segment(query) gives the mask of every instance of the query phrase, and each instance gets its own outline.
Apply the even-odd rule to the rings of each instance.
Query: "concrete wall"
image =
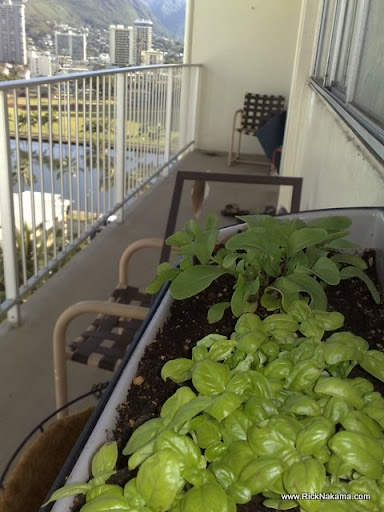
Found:
[[[321,95],[310,86],[309,81],[312,72],[317,41],[317,35],[321,12],[321,0],[305,0],[303,4],[298,45],[296,53],[285,139],[282,166],[282,174],[288,176],[303,176],[302,210],[321,208],[351,206],[382,206],[384,202],[384,172],[382,162],[375,158],[368,149]],[[289,193],[283,192],[280,197],[280,206],[289,204]]]
[[[236,109],[241,108],[245,92],[253,92],[289,95],[301,6],[302,0],[191,0],[191,20],[193,24],[192,41],[190,51],[191,62],[204,64],[197,136],[197,148],[227,152],[233,116]],[[255,137],[243,137],[247,140],[243,150],[252,153],[258,153],[262,151]]]

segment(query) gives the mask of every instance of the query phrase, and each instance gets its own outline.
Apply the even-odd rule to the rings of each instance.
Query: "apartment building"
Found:
[[[110,60],[112,65],[123,67],[133,65],[135,64],[134,53],[134,32],[133,27],[121,25],[110,25],[109,30]]]
[[[56,56],[68,56],[77,61],[84,61],[87,59],[86,52],[86,34],[82,33],[75,33],[69,30],[68,32],[55,32],[55,46]]]
[[[25,30],[25,6],[23,0],[0,0],[0,62],[4,63],[7,62],[23,65],[27,65],[26,35]]]

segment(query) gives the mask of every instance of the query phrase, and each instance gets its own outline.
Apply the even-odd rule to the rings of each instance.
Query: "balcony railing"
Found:
[[[54,271],[72,252],[91,239],[100,227],[113,220],[122,218],[124,206],[153,184],[161,173],[165,173],[180,156],[192,147],[194,138],[200,66],[168,65],[118,69],[45,78],[0,83],[0,299],[0,313],[8,312],[9,322],[18,323],[20,301],[44,278]]]

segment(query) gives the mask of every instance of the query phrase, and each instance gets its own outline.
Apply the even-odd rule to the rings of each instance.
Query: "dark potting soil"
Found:
[[[123,449],[132,432],[141,424],[151,418],[157,417],[163,404],[177,389],[178,385],[168,380],[164,382],[160,376],[161,369],[167,360],[183,357],[190,357],[192,348],[198,340],[213,332],[228,336],[232,334],[237,319],[227,310],[222,321],[212,325],[207,322],[207,312],[210,306],[219,301],[229,301],[231,296],[233,281],[230,276],[223,276],[206,290],[195,297],[182,301],[175,301],[172,306],[170,318],[156,336],[155,342],[147,348],[138,368],[137,375],[128,393],[127,399],[118,409],[119,416],[114,434],[120,449]],[[357,279],[342,281],[339,285],[326,288],[330,311],[340,311],[345,317],[345,324],[341,330],[347,330],[366,339],[372,349],[383,350],[384,316],[383,304],[375,304],[365,284]],[[262,505],[263,497],[256,495],[250,503],[238,506],[238,512],[263,512],[270,510]],[[120,456],[118,463],[119,472],[115,475],[114,482],[122,484],[135,474],[127,470],[127,457]],[[363,376],[374,382],[375,389],[384,395],[384,384],[366,373],[362,368],[356,367],[350,377]],[[374,252],[367,252],[365,258],[370,267],[366,272],[380,290],[381,288],[376,277]],[[265,310],[256,312],[263,317],[268,314]]]

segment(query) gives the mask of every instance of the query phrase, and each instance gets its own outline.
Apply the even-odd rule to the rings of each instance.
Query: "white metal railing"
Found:
[[[117,220],[122,220],[124,205],[150,186],[160,174],[166,172],[179,156],[192,147],[194,140],[200,66],[169,65],[118,69],[0,83],[0,299],[0,313],[7,311],[9,322],[19,323],[19,302],[40,280],[46,276],[74,250],[91,238],[100,226],[107,223],[114,213]]]

